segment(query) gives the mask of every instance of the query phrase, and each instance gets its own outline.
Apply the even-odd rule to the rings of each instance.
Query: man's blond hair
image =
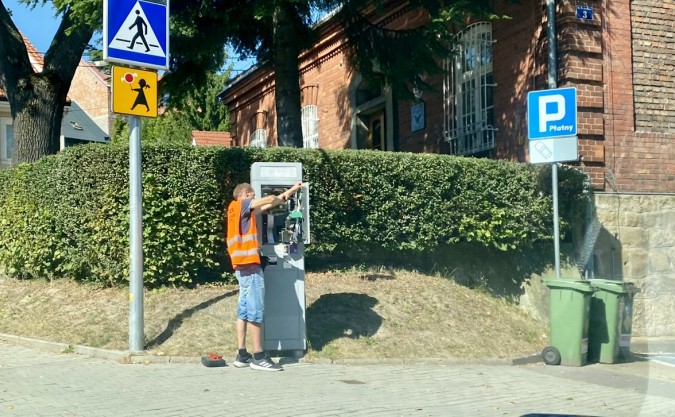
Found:
[[[248,191],[254,191],[252,187],[249,183],[241,183],[236,186],[233,192],[233,196],[235,200],[239,198],[242,194]]]

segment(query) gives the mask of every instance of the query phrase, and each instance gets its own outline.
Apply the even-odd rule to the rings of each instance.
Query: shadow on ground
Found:
[[[238,290],[233,290],[205,301],[191,308],[185,310],[178,314],[168,322],[165,330],[147,343],[146,349],[151,349],[162,344],[172,337],[176,330],[181,327],[184,321],[195,313],[208,307],[224,299],[238,294]]]
[[[346,337],[354,339],[371,336],[375,334],[382,324],[382,317],[373,311],[373,307],[379,303],[377,299],[367,295],[355,293],[337,293],[333,294],[324,294],[308,307],[306,314],[308,339],[309,344],[314,351],[321,351],[327,344],[336,339]]]

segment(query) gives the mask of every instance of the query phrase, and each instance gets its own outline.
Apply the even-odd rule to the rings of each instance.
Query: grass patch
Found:
[[[512,357],[537,353],[547,344],[547,332],[544,324],[533,319],[511,302],[479,289],[470,289],[444,277],[400,269],[353,270],[310,272],[306,276],[308,358],[350,359],[355,358],[458,358]],[[70,344],[120,350],[128,349],[128,288],[106,288],[64,280],[49,281],[0,278],[0,332]],[[235,330],[237,286],[211,284],[189,289],[165,288],[144,293],[144,331],[147,351],[153,354],[199,356],[214,352],[232,356],[236,350]]]

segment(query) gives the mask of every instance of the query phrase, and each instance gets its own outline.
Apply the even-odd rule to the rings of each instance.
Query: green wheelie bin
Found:
[[[542,353],[543,361],[549,365],[582,366],[587,363],[588,344],[589,318],[591,299],[594,290],[588,281],[556,279],[544,281],[545,285],[550,288],[550,320],[551,346],[546,347]]]
[[[608,363],[616,363],[619,359],[619,354],[623,352],[622,356],[626,356],[630,348],[630,343],[632,324],[632,301],[636,290],[634,284],[621,281],[602,279],[591,279],[591,285],[595,290],[591,299],[588,360],[593,362]]]
[[[621,359],[628,359],[630,356],[630,351],[632,332],[633,303],[635,294],[639,293],[640,289],[636,287],[634,283],[624,283],[624,286],[627,290],[623,310],[623,315],[620,326],[619,355]]]

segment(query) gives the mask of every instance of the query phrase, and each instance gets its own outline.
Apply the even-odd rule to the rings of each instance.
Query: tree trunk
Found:
[[[34,162],[45,156],[57,153],[60,147],[60,141],[61,123],[66,95],[59,86],[54,85],[44,77],[34,74],[20,87],[20,91],[11,102],[12,113],[14,118],[13,124],[14,136],[16,143],[12,160],[14,164],[29,162]]]
[[[274,45],[275,89],[276,114],[277,118],[277,137],[279,146],[303,147],[300,89],[299,81],[299,52],[295,35],[295,23],[299,18],[296,11],[288,1],[278,1],[275,6],[274,17],[274,32],[273,41]]]
[[[0,83],[4,87],[10,106],[13,121],[14,153],[12,163],[34,162],[47,155],[54,154],[59,151],[61,124],[63,112],[71,82],[84,51],[93,34],[93,27],[89,24],[76,24],[71,18],[70,7],[64,11],[62,21],[44,58],[41,72],[37,73],[31,64],[23,38],[12,21],[4,5],[0,2]]]

